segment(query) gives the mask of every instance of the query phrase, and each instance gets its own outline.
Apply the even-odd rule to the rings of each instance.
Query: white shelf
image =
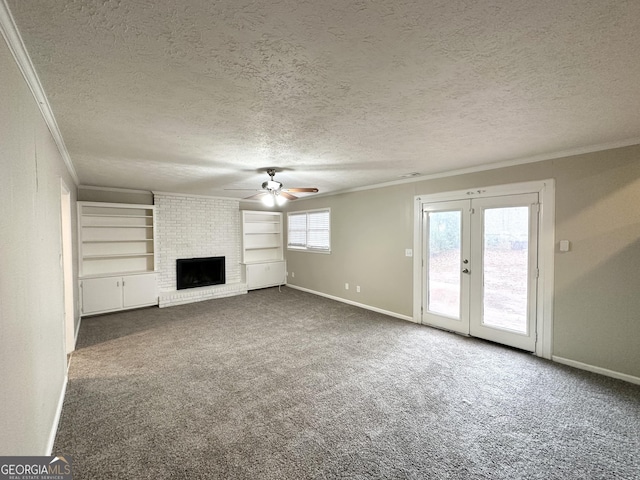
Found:
[[[102,203],[98,202],[78,202],[78,208],[80,277],[93,277],[134,274],[155,272],[155,250],[154,245],[155,209],[154,205]]]
[[[130,215],[102,214],[98,214],[86,213],[81,215],[84,217],[104,217],[125,218],[153,218],[153,216],[151,215]]]
[[[124,274],[120,273],[111,273],[109,274],[93,274],[85,275],[80,279],[106,278],[107,277],[120,277]],[[155,271],[141,270],[136,271],[131,271],[126,274],[129,275],[140,275],[152,273],[156,273]]]
[[[153,228],[153,226],[151,225],[118,225],[115,224],[111,225],[83,225],[82,228],[128,228],[126,229],[133,228]]]
[[[155,240],[151,239],[140,239],[138,240],[87,240],[82,243],[86,244],[90,244],[109,243],[125,243],[146,242],[152,242]]]
[[[83,256],[83,260],[103,259],[110,258],[122,258],[139,257],[143,257],[148,256],[152,257],[155,253],[132,253],[128,254],[114,254],[92,255],[87,255]]]

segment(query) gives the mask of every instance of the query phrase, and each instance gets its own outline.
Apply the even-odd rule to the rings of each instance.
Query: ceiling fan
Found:
[[[304,188],[283,188],[283,184],[280,182],[273,179],[276,173],[276,168],[270,168],[265,172],[270,176],[270,180],[261,183],[263,191],[244,199],[254,199],[261,198],[264,204],[268,206],[283,205],[288,200],[294,200],[299,198],[291,193],[317,193],[319,189],[314,187]]]

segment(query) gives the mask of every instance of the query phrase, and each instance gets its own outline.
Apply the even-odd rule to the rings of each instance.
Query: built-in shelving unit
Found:
[[[91,202],[79,202],[80,252],[80,276],[84,278],[138,272],[155,272],[154,235],[154,207],[145,205],[115,204]]]
[[[151,205],[125,204],[91,202],[78,202],[79,254],[79,269],[83,303],[82,314],[99,313],[140,306],[157,304],[155,243],[154,239],[155,225],[155,207]],[[113,283],[113,291],[108,289]]]
[[[243,279],[247,284],[248,290],[279,285],[286,283],[285,264],[283,256],[283,218],[281,212],[259,211],[246,211],[241,211],[242,219],[242,264]]]
[[[242,232],[243,236],[242,251],[242,263],[252,263],[268,261],[283,261],[282,213],[278,212],[246,211],[242,211]]]

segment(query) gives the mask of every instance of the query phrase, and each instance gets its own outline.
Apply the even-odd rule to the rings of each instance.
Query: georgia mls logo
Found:
[[[62,455],[61,457],[54,457],[49,463],[49,474],[71,475],[71,466],[69,462]]]
[[[72,480],[72,466],[71,457],[57,456],[32,457],[0,457],[0,480]]]

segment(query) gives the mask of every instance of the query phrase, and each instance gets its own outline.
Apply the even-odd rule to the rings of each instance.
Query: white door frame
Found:
[[[61,262],[63,278],[64,306],[64,327],[65,349],[68,354],[75,350],[76,333],[75,328],[74,290],[73,271],[72,234],[71,211],[71,197],[70,190],[61,178]]]
[[[413,270],[413,321],[421,324],[423,293],[423,263],[422,248],[423,243],[422,204],[427,203],[528,193],[538,193],[540,205],[539,239],[538,248],[538,261],[539,273],[536,306],[536,332],[537,338],[535,355],[551,360],[552,352],[552,341],[554,284],[555,222],[555,179],[546,180],[485,187],[441,193],[418,195],[414,197],[414,252],[419,254],[414,255]]]

